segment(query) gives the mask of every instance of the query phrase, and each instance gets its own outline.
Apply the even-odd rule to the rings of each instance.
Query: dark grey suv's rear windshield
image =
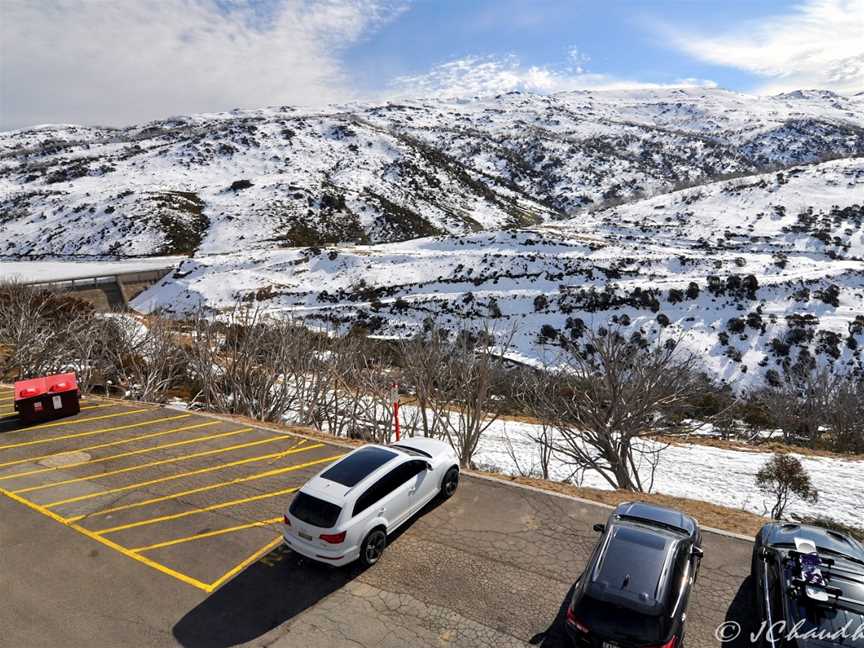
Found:
[[[626,642],[659,643],[666,639],[671,629],[671,619],[668,613],[655,616],[644,614],[619,606],[596,600],[586,594],[577,604],[574,613],[579,621],[589,628],[590,632],[606,638],[622,640]]]
[[[354,486],[381,466],[397,456],[394,452],[378,447],[366,447],[338,462],[322,474],[322,478],[336,482],[350,488]]]
[[[341,511],[339,506],[304,493],[302,491],[297,493],[289,508],[290,514],[302,521],[313,526],[327,529],[333,527],[336,522]]]

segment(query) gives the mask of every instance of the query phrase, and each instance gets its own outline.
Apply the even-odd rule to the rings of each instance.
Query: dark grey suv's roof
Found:
[[[694,519],[676,510],[642,502],[628,502],[619,505],[615,512],[616,515],[659,523],[661,525],[677,528],[688,534],[693,534],[696,528],[696,523]]]
[[[591,575],[587,593],[599,599],[627,603],[629,607],[651,613],[663,608],[673,571],[675,549],[683,539],[675,533],[627,521],[615,522],[610,528],[605,546]]]

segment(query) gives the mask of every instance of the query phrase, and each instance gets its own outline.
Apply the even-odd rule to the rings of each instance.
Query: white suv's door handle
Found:
[[[414,488],[409,489],[409,494],[414,494],[416,491],[416,487],[412,487]]]
[[[381,507],[378,512],[379,515],[383,515],[384,514],[386,509],[385,507]]]

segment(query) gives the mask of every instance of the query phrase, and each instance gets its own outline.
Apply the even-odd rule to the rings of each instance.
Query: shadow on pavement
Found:
[[[740,632],[736,638],[723,642],[724,648],[752,648],[753,645],[750,640],[751,633],[755,632],[758,622],[754,609],[755,589],[752,576],[748,575],[739,588],[726,612],[725,621],[737,623],[740,627]]]
[[[179,643],[188,648],[225,648],[253,640],[293,618],[363,573],[364,569],[358,562],[338,569],[300,557],[281,544],[215,592],[174,625],[173,634]],[[388,545],[393,544],[416,521],[442,504],[440,498],[435,498],[392,534],[388,534]]]
[[[566,633],[566,610],[575,587],[575,583],[568,591],[563,601],[555,618],[550,626],[546,631],[539,633],[530,639],[529,643],[544,648],[570,648],[571,645],[568,640]]]
[[[299,558],[283,546],[279,546],[215,592],[184,616],[173,628],[173,635],[182,646],[200,648],[219,648],[237,645],[253,640],[296,616],[353,579],[361,570],[355,566],[337,569]]]

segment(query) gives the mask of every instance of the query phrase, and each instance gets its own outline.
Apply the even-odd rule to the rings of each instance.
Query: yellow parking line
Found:
[[[17,494],[25,493],[77,482],[99,479],[119,474],[202,457],[269,443],[279,441],[292,440],[282,434],[265,439],[227,447],[213,449],[196,453],[156,461],[97,474],[84,476],[30,487],[13,491]],[[243,428],[225,434],[236,434],[249,431],[254,428]]]
[[[302,447],[255,457],[247,458],[215,466],[203,468],[164,477],[88,494],[44,504],[45,507],[53,507],[120,492],[141,488],[155,484],[210,472],[248,463],[274,458],[279,458],[311,449],[311,447]]]
[[[300,486],[295,486],[290,488],[220,503],[204,507],[135,522],[96,531],[97,534],[101,535],[119,531],[158,523],[182,518],[197,514],[218,510],[251,502],[279,496],[289,494],[298,490]]]
[[[296,465],[271,470],[218,483],[179,492],[138,502],[112,507],[87,514],[70,517],[70,521],[78,521],[82,519],[145,506],[189,495],[225,487],[245,482],[294,471],[337,460],[345,455],[335,455]],[[321,447],[325,444],[318,444],[302,449],[307,450]]]
[[[256,527],[266,526],[272,524],[282,521],[283,517],[276,517],[242,525],[193,535],[142,547],[131,549],[131,551],[137,554],[142,552],[197,540],[216,536]]]
[[[214,421],[205,423],[177,428],[123,439],[115,441],[78,448],[66,451],[54,452],[48,454],[0,463],[0,468],[8,466],[34,462],[61,454],[65,452],[88,452],[94,450],[161,436],[213,425],[220,423],[222,421]]]
[[[227,572],[218,579],[209,585],[211,592],[219,587],[231,578],[259,559],[263,556],[268,553],[282,542],[282,536],[280,535],[250,556],[245,560]]]
[[[101,537],[77,524],[71,523],[59,515],[38,504],[0,488],[0,493],[24,505],[33,510],[43,514],[108,547],[115,550],[124,555],[163,573],[202,590],[206,592],[213,591],[210,585],[140,555],[106,538]]]
[[[91,431],[70,434],[24,442],[22,442],[0,446],[0,450],[22,447],[46,443],[73,438],[78,438],[127,429],[135,427],[141,427],[156,423],[181,419],[190,417],[192,414],[183,414],[174,416],[133,423],[121,426],[112,427]],[[122,416],[140,413],[150,411],[147,409],[140,409],[126,412],[105,417],[95,417],[98,418],[111,418],[117,416]],[[34,429],[30,427],[27,431]]]
[[[105,462],[169,448],[198,443],[209,440],[216,439],[250,431],[252,427],[243,429],[214,434],[187,440],[130,451],[95,459],[37,469],[9,475],[0,476],[0,481],[20,477],[54,471],[60,469],[67,469],[85,465]],[[186,430],[220,423],[220,421],[213,422],[186,427]]]

